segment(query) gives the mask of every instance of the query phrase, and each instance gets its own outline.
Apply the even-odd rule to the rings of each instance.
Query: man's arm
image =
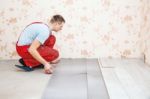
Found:
[[[45,73],[52,73],[52,66],[48,63],[50,62],[48,62],[42,57],[41,56],[37,50],[37,48],[39,48],[41,44],[38,40],[35,39],[32,43],[28,50],[31,55],[38,61],[42,64],[43,64],[45,69]]]

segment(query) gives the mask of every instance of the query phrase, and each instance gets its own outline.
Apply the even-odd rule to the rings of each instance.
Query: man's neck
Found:
[[[49,27],[51,31],[54,31],[53,26],[52,24],[49,24]]]

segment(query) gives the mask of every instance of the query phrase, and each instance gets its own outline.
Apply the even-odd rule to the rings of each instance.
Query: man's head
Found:
[[[62,29],[63,26],[65,22],[65,19],[60,15],[55,15],[51,18],[50,23],[52,27],[51,27],[53,31],[57,31],[56,32]]]

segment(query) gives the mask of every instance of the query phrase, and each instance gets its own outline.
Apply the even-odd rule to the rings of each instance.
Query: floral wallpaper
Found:
[[[145,62],[149,64],[150,64],[150,1],[149,0],[145,0],[144,2],[143,0],[142,6],[143,4],[141,11],[141,15],[143,15],[142,18],[142,20],[140,32],[140,38],[141,36],[140,40],[141,48]]]
[[[150,42],[142,40],[140,35],[144,35],[142,37],[143,39],[146,34],[147,29],[148,31],[149,22],[145,23],[145,20],[148,20],[148,16],[149,5],[145,2],[150,2],[147,0],[4,0],[0,5],[0,59],[14,59],[19,58],[15,50],[15,44],[21,32],[25,26],[32,22],[37,21],[41,21],[47,23],[51,16],[55,14],[59,14],[63,15],[66,20],[66,23],[62,31],[53,34],[57,36],[57,42],[55,47],[58,49],[62,58],[90,58],[107,57],[111,58],[115,57],[120,58],[139,58],[143,56],[143,52],[144,47],[141,43]],[[146,24],[147,28],[142,30],[143,24]],[[148,49],[145,49],[145,55],[149,53]],[[147,13],[142,11],[143,9],[147,9]],[[143,20],[143,17],[147,17],[147,19]],[[147,8],[145,8],[145,4],[147,4]],[[144,31],[145,35],[141,32]],[[143,47],[143,49],[141,48],[141,44]]]

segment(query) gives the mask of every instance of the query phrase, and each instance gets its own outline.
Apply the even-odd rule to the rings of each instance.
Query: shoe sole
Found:
[[[14,65],[17,67],[25,71],[29,72],[34,70],[34,69],[26,66]]]

